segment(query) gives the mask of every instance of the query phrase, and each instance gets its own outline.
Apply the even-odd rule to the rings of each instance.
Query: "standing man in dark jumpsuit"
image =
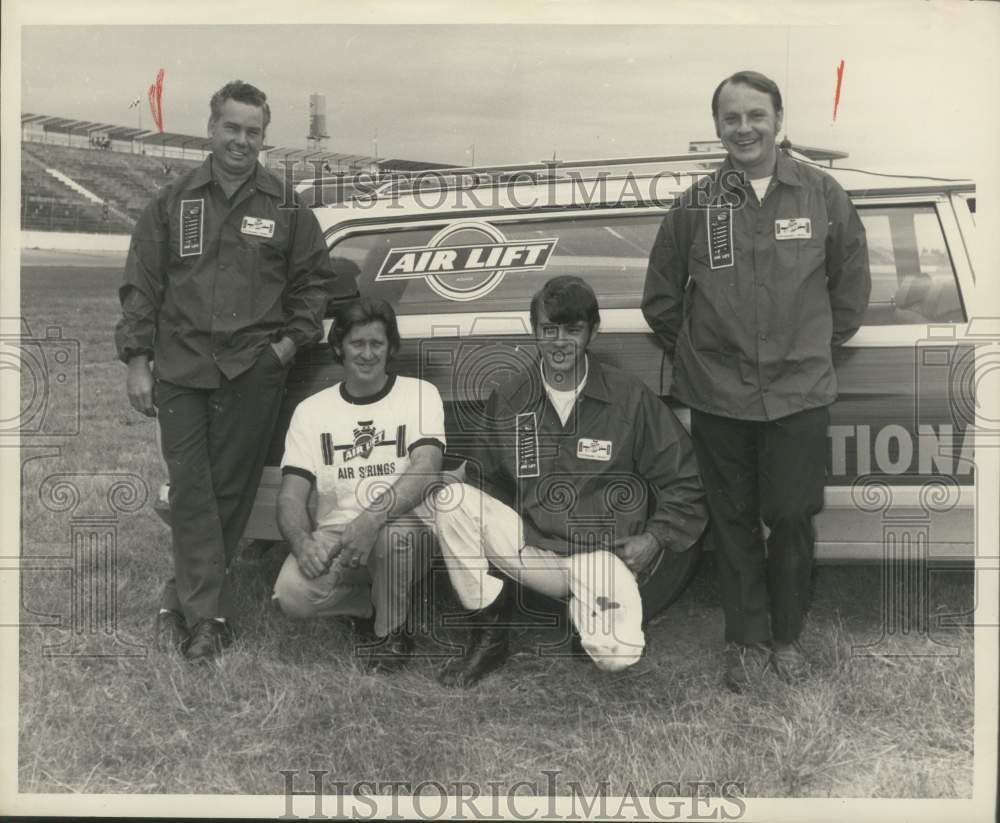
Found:
[[[709,504],[711,541],[715,549],[725,620],[726,655],[725,684],[734,691],[744,691],[769,664],[785,682],[801,681],[810,669],[798,642],[808,608],[814,550],[813,516],[823,508],[829,408],[838,391],[831,352],[858,331],[871,289],[865,230],[846,193],[831,176],[776,149],[783,113],[780,91],[773,80],[748,70],[723,80],[714,93],[711,113],[728,158],[716,173],[695,183],[665,216],[650,257],[642,310],[673,361],[672,395],[691,407],[692,434]]]
[[[157,641],[161,649],[180,649],[189,660],[213,659],[233,640],[228,569],[250,514],[282,397],[288,367],[297,350],[322,336],[322,320],[334,275],[316,216],[299,203],[287,204],[281,180],[256,162],[271,115],[265,94],[251,85],[233,80],[212,96],[208,132],[212,151],[202,165],[164,186],[145,209],[134,231],[120,294],[123,315],[115,331],[119,357],[128,365],[127,392],[132,408],[158,419],[169,476],[174,577],[166,584],[157,623]]]

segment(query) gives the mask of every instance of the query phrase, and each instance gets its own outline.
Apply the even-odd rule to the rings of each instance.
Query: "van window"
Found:
[[[649,255],[662,219],[662,213],[641,215],[626,212],[613,215],[555,217],[543,219],[495,220],[488,223],[509,244],[524,244],[555,239],[555,244],[541,269],[526,271],[509,270],[494,289],[472,300],[444,298],[427,284],[424,276],[392,280],[376,279],[391,250],[422,248],[445,226],[446,222],[419,228],[382,229],[345,237],[330,252],[335,270],[355,278],[360,292],[388,300],[400,315],[468,311],[524,311],[541,284],[555,276],[567,274],[579,275],[593,287],[603,309],[640,307]],[[456,298],[486,280],[485,275],[440,275],[439,279],[449,294],[453,291]],[[451,236],[439,248],[491,242],[487,236],[476,230]]]
[[[334,269],[347,276],[340,281],[346,293],[353,293],[355,284],[361,292],[388,300],[400,315],[451,312],[525,311],[533,294],[547,279],[562,274],[580,275],[594,288],[602,309],[639,308],[649,256],[663,215],[620,212],[608,215],[491,220],[488,225],[501,233],[503,241],[514,244],[553,239],[556,243],[543,268],[529,271],[509,270],[495,287],[476,297],[477,287],[487,279],[484,275],[438,274],[442,289],[435,291],[421,274],[396,280],[376,279],[392,251],[427,248],[430,240],[449,224],[444,221],[421,227],[364,229],[339,241],[331,251]],[[873,290],[864,320],[865,325],[891,325],[936,322],[962,322],[966,319],[952,261],[934,205],[862,206],[858,210],[867,233]],[[450,236],[439,248],[491,242],[485,235],[475,232]]]
[[[864,321],[865,325],[891,325],[936,322],[961,322],[966,319],[953,265],[935,207],[931,204],[869,207],[859,206],[859,214],[866,230],[873,289]]]

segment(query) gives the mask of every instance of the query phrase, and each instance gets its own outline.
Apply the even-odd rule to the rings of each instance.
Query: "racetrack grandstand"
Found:
[[[161,186],[202,162],[210,147],[207,137],[170,133],[149,132],[110,124],[25,113],[22,117],[21,173],[21,230],[79,233],[129,234],[147,203]],[[325,151],[311,151],[266,145],[260,156],[263,163],[283,178],[291,171],[293,182],[319,175],[342,172],[348,175],[400,167],[421,168],[444,168],[448,165],[398,159],[389,160]]]
[[[161,185],[201,162],[174,158],[162,158],[39,143],[22,143],[22,228],[35,230],[129,233],[142,210]]]

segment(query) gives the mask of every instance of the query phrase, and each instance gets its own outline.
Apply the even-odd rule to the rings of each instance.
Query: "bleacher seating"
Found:
[[[105,148],[92,139],[90,147],[47,141],[36,132],[23,132],[21,145],[22,171],[21,226],[28,230],[112,233],[130,233],[142,211],[159,188],[172,179],[201,164],[204,160],[172,156],[178,151],[178,145],[167,140],[160,146],[143,142],[145,136],[127,142],[111,140]],[[368,156],[268,146],[267,166],[283,180],[291,169],[295,182],[321,174],[353,174],[369,170],[377,161],[391,169],[434,167],[440,165],[402,160],[380,161]],[[46,172],[48,168],[54,169],[99,198],[96,203]],[[27,114],[21,116],[31,121],[58,121],[59,118]],[[196,153],[204,154],[196,139],[175,135],[183,140],[181,146],[195,143]],[[63,140],[68,139],[57,124],[52,126],[53,132]],[[137,145],[147,154],[133,153]],[[112,132],[121,128],[109,125]],[[85,132],[72,132],[81,137]]]
[[[164,183],[202,162],[172,157],[166,158],[22,141],[22,227],[46,230],[129,233],[135,221],[151,198]],[[102,205],[96,204],[54,179],[44,168],[55,168],[109,204],[107,213]]]
[[[132,225],[110,210],[106,213],[101,205],[95,204],[56,180],[46,172],[44,167],[27,162],[22,162],[21,183],[21,225],[23,229],[34,230],[97,233],[129,233]]]

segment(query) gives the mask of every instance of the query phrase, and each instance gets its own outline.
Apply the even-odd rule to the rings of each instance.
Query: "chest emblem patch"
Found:
[[[191,200],[181,200],[180,207],[180,247],[179,252],[181,257],[201,255],[203,245],[204,205],[204,199],[195,199]]]
[[[534,412],[517,414],[515,426],[516,436],[516,450],[517,478],[531,478],[539,476],[539,447],[536,416]]]
[[[706,208],[710,265],[712,269],[731,267],[734,263],[733,218],[732,209],[726,206]]]
[[[579,438],[577,445],[577,457],[582,459],[595,460],[605,462],[610,462],[612,455],[612,441],[595,439]]]
[[[808,239],[812,237],[811,226],[811,218],[800,217],[798,218],[780,219],[775,221],[775,240]]]
[[[270,219],[261,218],[249,216],[242,217],[241,232],[248,235],[267,238],[273,238],[275,227],[275,221]]]

